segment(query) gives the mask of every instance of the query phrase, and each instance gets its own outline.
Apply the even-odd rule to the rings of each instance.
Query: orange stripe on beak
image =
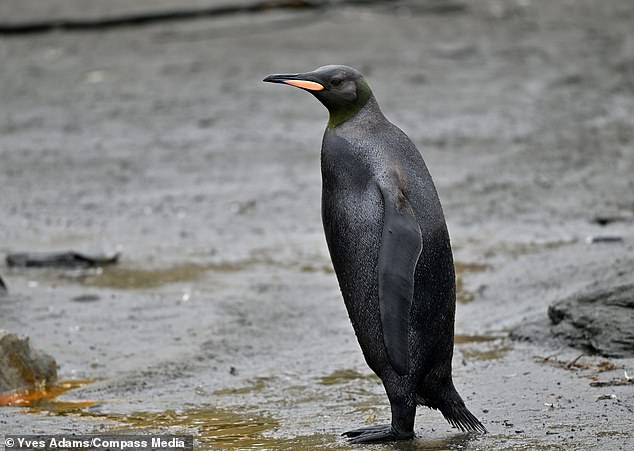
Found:
[[[290,85],[312,91],[321,91],[325,87],[318,83],[310,81],[304,80],[284,80],[283,82]]]

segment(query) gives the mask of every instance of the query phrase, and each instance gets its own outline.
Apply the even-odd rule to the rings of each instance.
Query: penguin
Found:
[[[463,431],[486,432],[485,426],[467,409],[452,380],[452,364],[455,306],[455,278],[451,246],[443,211],[433,182],[422,156],[408,136],[384,116],[364,76],[354,68],[338,65],[328,65],[306,73],[269,75],[262,81],[293,86],[313,94],[330,111],[321,149],[322,194],[321,201],[322,222],[329,251],[346,308],[364,357],[371,370],[381,379],[391,406],[391,424],[354,429],[342,434],[352,443],[368,443],[410,439],[414,437],[414,424],[417,405],[439,410],[451,425]]]

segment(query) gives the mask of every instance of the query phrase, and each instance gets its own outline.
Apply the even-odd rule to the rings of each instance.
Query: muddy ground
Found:
[[[90,271],[0,269],[11,294],[0,299],[0,328],[30,336],[34,345],[56,356],[62,380],[75,380],[64,395],[29,407],[0,409],[0,430],[9,433],[192,431],[203,448],[347,449],[339,434],[360,425],[390,420],[384,391],[363,361],[341,299],[321,229],[319,147],[326,119],[325,109],[304,92],[260,83],[268,73],[301,71],[332,63],[350,64],[364,71],[384,112],[416,141],[434,177],[446,214],[457,263],[460,290],[457,311],[454,380],[468,405],[490,431],[485,436],[454,431],[437,411],[418,410],[415,442],[367,447],[371,449],[633,449],[634,385],[591,386],[598,381],[623,381],[625,370],[634,375],[634,359],[579,358],[582,352],[549,340],[513,341],[509,331],[528,322],[546,323],[549,303],[602,286],[632,282],[634,266],[634,5],[627,1],[476,1],[439,13],[416,4],[332,7],[324,10],[268,13],[88,32],[0,36],[0,212],[0,252],[63,250],[123,252],[117,267]],[[4,20],[39,18],[38,1],[21,1],[4,10]],[[617,236],[622,241],[588,244],[591,236]],[[72,12],[72,0],[58,3]]]

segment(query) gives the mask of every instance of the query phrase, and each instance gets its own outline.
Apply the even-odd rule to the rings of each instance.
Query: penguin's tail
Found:
[[[486,433],[487,431],[480,421],[469,411],[462,400],[458,399],[459,402],[451,401],[440,407],[439,409],[447,421],[453,426],[463,431],[472,431]]]
[[[486,433],[487,431],[483,424],[471,413],[465,405],[462,399],[451,382],[451,384],[440,399],[436,398],[435,402],[431,403],[422,397],[417,397],[417,402],[422,405],[426,405],[433,408],[440,410],[444,417],[452,426],[464,431],[470,431]]]

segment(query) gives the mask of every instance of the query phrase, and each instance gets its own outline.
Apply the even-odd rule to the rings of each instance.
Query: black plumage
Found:
[[[416,404],[438,409],[452,425],[462,430],[485,431],[484,426],[469,412],[453,384],[451,373],[455,303],[455,279],[451,247],[442,208],[433,182],[421,155],[410,139],[383,115],[364,77],[357,70],[344,66],[325,66],[312,72],[269,76],[264,81],[289,84],[309,91],[329,109],[330,117],[323,139],[321,154],[322,184],[322,220],[330,253],[348,313],[367,363],[382,380],[392,408],[392,425],[376,426],[350,431],[344,434],[357,443],[412,438]]]

